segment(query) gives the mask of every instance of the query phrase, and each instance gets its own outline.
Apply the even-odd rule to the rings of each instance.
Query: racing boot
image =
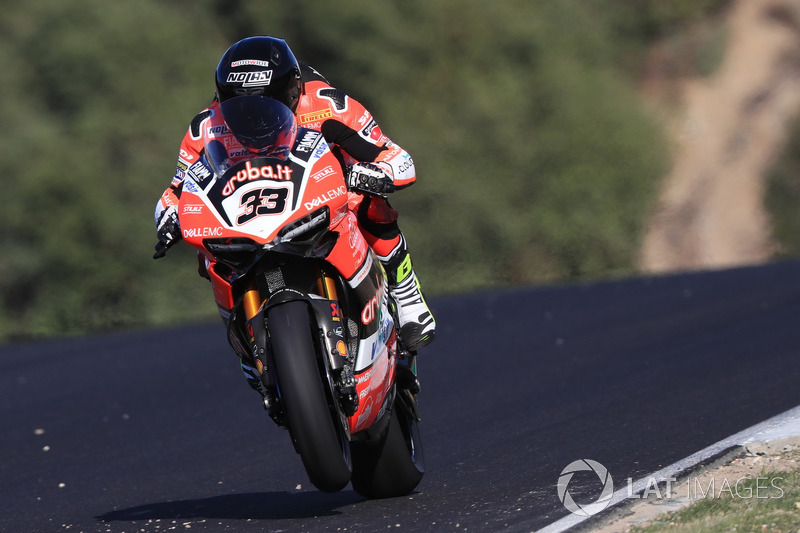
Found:
[[[414,352],[432,342],[435,335],[435,320],[423,296],[419,282],[413,268],[408,250],[402,245],[385,261],[381,261],[386,269],[389,283],[389,292],[397,306],[399,326],[399,336],[407,350]]]

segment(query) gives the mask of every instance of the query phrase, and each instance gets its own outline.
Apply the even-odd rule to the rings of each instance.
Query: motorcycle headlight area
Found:
[[[246,270],[255,263],[266,252],[278,252],[307,257],[316,257],[324,259],[330,253],[339,237],[338,233],[328,230],[330,222],[330,210],[325,206],[288,225],[280,231],[273,242],[266,244],[260,244],[248,238],[207,239],[202,242],[216,260],[236,270]]]
[[[204,245],[216,260],[236,270],[243,270],[255,263],[259,256],[259,253],[263,247],[259,244],[250,239],[244,238],[227,238],[225,239],[204,239]]]
[[[268,245],[268,249],[310,257],[324,258],[330,253],[338,238],[338,233],[329,231],[330,217],[330,209],[325,206],[290,224],[281,230],[272,245]]]
[[[308,257],[326,258],[338,240],[338,233],[329,231],[330,215],[329,208],[325,206],[284,227],[272,243],[260,244],[248,238],[205,239],[203,244],[216,260],[236,270],[246,270],[256,262],[267,251],[286,253]]]

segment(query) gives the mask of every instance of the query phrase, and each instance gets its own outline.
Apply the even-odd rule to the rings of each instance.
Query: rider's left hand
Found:
[[[375,194],[382,194],[394,192],[395,188],[392,177],[379,166],[373,163],[359,162],[347,168],[347,183],[349,188]]]

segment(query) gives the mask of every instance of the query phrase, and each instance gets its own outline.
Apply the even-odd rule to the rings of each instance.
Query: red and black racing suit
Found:
[[[333,86],[313,68],[301,64],[302,82],[302,92],[295,114],[299,126],[321,131],[331,149],[345,165],[361,162],[375,163],[392,178],[396,190],[414,184],[416,177],[414,164],[409,154],[385,136],[369,111],[361,104]],[[360,229],[368,243],[382,261],[387,263],[389,275],[407,255],[405,242],[397,223],[397,213],[384,198],[372,195],[351,195],[351,208],[356,212]],[[219,112],[219,104],[216,100],[193,119],[181,143],[175,176],[159,200],[156,210],[156,220],[160,219],[160,213],[170,205],[178,206],[178,197],[185,171],[200,158],[203,147],[202,132],[203,122],[214,112]]]

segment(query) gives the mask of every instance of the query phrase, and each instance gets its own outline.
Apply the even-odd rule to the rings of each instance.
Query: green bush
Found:
[[[254,33],[285,37],[300,58],[319,68],[329,79],[368,106],[391,137],[411,152],[418,167],[419,183],[393,197],[428,294],[631,272],[646,210],[666,163],[661,132],[636,101],[628,59],[657,32],[702,14],[720,2],[677,2],[665,12],[663,2],[560,1],[556,2],[445,0],[440,2],[355,0],[346,4],[300,1],[185,0],[124,2],[39,0],[5,6],[0,26],[1,108],[5,121],[0,160],[6,173],[1,197],[0,338],[57,335],[212,318],[217,315],[208,284],[194,274],[194,255],[186,247],[174,249],[165,261],[152,262],[154,203],[172,176],[179,142],[191,118],[211,100],[216,62],[231,42]]]
[[[793,258],[800,257],[800,212],[797,207],[800,203],[800,120],[795,120],[789,136],[788,143],[781,156],[775,163],[768,176],[766,198],[766,205],[772,217],[773,236],[780,246],[778,256],[786,258]]]

